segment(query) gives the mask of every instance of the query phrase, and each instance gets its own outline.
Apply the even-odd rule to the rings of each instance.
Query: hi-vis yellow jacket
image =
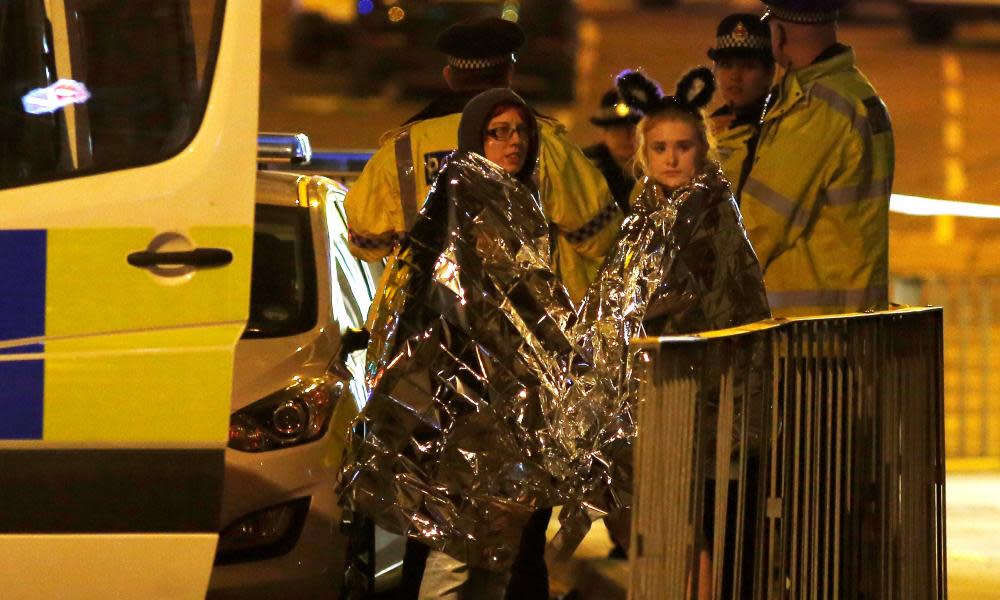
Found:
[[[445,157],[457,147],[457,133],[461,115],[457,113],[415,122],[389,135],[351,187],[345,199],[345,208],[350,230],[350,247],[353,254],[363,260],[374,261],[390,255],[409,230]],[[547,216],[556,231],[554,266],[574,301],[581,299],[609,247],[614,241],[622,217],[602,175],[578,148],[567,139],[564,127],[552,120],[540,116],[541,142],[539,157],[538,184],[541,201]]]
[[[743,122],[724,128],[714,129],[713,134],[716,144],[716,151],[720,165],[726,178],[730,182],[732,191],[736,193],[740,186],[742,169],[748,154],[748,143],[757,131],[757,124]]]
[[[718,160],[735,196],[739,201],[739,194],[744,177],[749,166],[745,164],[749,155],[753,153],[760,127],[760,121],[764,106],[765,97],[749,106],[737,111],[726,104],[714,112],[709,119]]]
[[[856,68],[853,50],[841,46],[841,51],[809,66],[788,72],[777,88],[770,108],[766,110],[754,163],[741,195],[741,209],[748,234],[762,265],[772,311],[777,316],[831,314],[887,308],[888,288],[888,205],[894,171],[894,146],[891,125],[886,108],[867,78]]]

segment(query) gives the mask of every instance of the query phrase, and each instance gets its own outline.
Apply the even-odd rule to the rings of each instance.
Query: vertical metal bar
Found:
[[[801,486],[802,445],[801,408],[803,403],[802,394],[802,370],[799,358],[800,338],[798,329],[793,322],[790,344],[789,361],[793,366],[792,394],[786,407],[786,420],[791,431],[791,446],[790,460],[786,457],[787,462],[786,471],[791,471],[791,487],[787,496],[791,510],[791,519],[786,534],[791,540],[790,544],[788,593],[795,598],[801,598],[800,582],[801,576],[800,566],[801,556],[800,546],[801,540],[800,534],[802,525],[800,520]]]
[[[933,332],[935,337],[933,346],[934,358],[933,368],[926,371],[934,378],[932,389],[936,390],[936,397],[934,403],[934,412],[936,424],[935,448],[936,452],[936,506],[938,541],[936,557],[939,570],[937,600],[947,599],[946,509],[946,492],[944,432],[944,417],[943,350],[943,316],[939,312],[934,321],[935,326]]]
[[[846,462],[849,466],[849,455],[845,450],[844,433],[848,428],[845,422],[850,396],[847,379],[850,366],[847,348],[848,333],[842,331],[833,352],[837,358],[834,373],[835,384],[833,393],[836,398],[836,407],[832,415],[833,423],[831,428],[834,440],[833,457],[833,492],[831,496],[833,500],[831,515],[832,524],[828,546],[831,554],[830,567],[830,599],[836,600],[840,599],[840,543],[843,494],[845,487],[843,483]]]
[[[775,385],[780,373],[777,367],[771,342],[774,333],[769,333],[765,336],[758,336],[751,350],[747,364],[748,380],[751,373],[755,375],[751,380],[753,418],[752,425],[757,428],[757,434],[754,440],[754,451],[757,462],[754,486],[751,490],[756,507],[756,520],[752,534],[754,557],[750,584],[754,593],[744,593],[743,598],[752,596],[751,600],[766,600],[768,591],[767,565],[770,523],[766,508],[770,493],[768,475],[770,470],[769,461],[769,453],[771,434],[772,412],[771,408],[777,401]],[[756,369],[752,360],[754,356],[759,356],[762,369]]]
[[[937,534],[934,515],[935,507],[935,456],[936,452],[934,414],[935,391],[929,383],[927,374],[933,369],[931,334],[933,326],[932,319],[924,318],[914,341],[919,350],[908,366],[906,379],[909,383],[909,389],[903,397],[919,398],[921,409],[914,419],[908,437],[908,456],[912,456],[915,463],[913,470],[919,472],[919,479],[911,477],[910,485],[913,494],[919,496],[919,503],[914,503],[915,513],[908,524],[909,529],[922,537],[918,550],[920,554],[909,562],[914,563],[910,570],[914,575],[911,590],[914,594],[918,592],[930,600],[935,600],[936,580],[935,546]]]
[[[833,478],[833,466],[838,458],[835,453],[834,441],[834,429],[836,425],[833,419],[838,401],[835,384],[839,360],[836,341],[838,334],[825,327],[822,355],[823,353],[825,387],[823,395],[823,443],[822,450],[823,460],[822,528],[821,549],[822,591],[821,597],[825,600],[830,598],[833,575],[831,568],[831,539],[833,507],[836,500],[833,492],[836,484]]]
[[[692,531],[691,542],[685,557],[686,578],[695,598],[702,583],[700,573],[700,555],[704,542],[701,538],[705,516],[704,511],[706,487],[706,471],[708,467],[704,453],[706,446],[704,423],[705,404],[702,397],[703,383],[712,379],[711,374],[704,372],[708,369],[701,369],[691,378],[699,384],[691,389],[690,404],[692,430],[690,439],[692,472],[687,484],[689,523]],[[703,358],[704,354],[699,352],[698,357]],[[695,365],[702,364],[694,361]]]
[[[866,580],[873,597],[884,598],[883,575],[887,567],[885,556],[885,540],[888,533],[886,526],[886,506],[888,498],[886,480],[888,476],[886,439],[887,427],[886,417],[883,404],[880,400],[880,394],[883,383],[881,376],[885,351],[882,340],[866,329],[867,337],[870,341],[874,350],[871,355],[868,384],[866,388],[865,400],[873,417],[874,427],[871,433],[874,450],[870,484],[874,491],[875,504],[873,513],[868,515],[868,526],[879,533],[874,539],[875,551],[874,569],[869,563]]]
[[[730,364],[723,367],[718,384],[719,395],[718,402],[718,411],[716,423],[716,458],[715,473],[714,524],[712,546],[712,588],[716,597],[721,597],[723,573],[725,569],[725,544],[728,522],[728,496],[730,481],[733,427],[733,373]]]
[[[885,325],[883,333],[888,340],[893,358],[893,379],[895,390],[891,399],[898,419],[895,464],[897,504],[896,517],[893,521],[892,566],[893,572],[892,585],[895,598],[911,598],[918,600],[927,592],[913,586],[920,577],[917,571],[928,566],[920,564],[923,536],[912,528],[911,523],[919,516],[922,491],[911,483],[924,477],[920,467],[922,450],[911,445],[912,431],[920,428],[921,416],[925,395],[919,393],[913,394],[909,380],[912,362],[919,360],[921,339],[903,323],[890,322]],[[907,398],[907,407],[902,406],[901,398]]]
[[[880,489],[877,482],[882,478],[881,467],[883,461],[879,444],[880,434],[880,421],[876,403],[871,401],[873,381],[877,379],[876,357],[879,350],[865,331],[861,330],[859,336],[863,349],[861,370],[859,374],[859,410],[863,419],[860,424],[858,458],[864,462],[862,470],[857,473],[859,494],[856,500],[862,502],[854,515],[854,538],[848,542],[859,544],[858,549],[862,555],[857,565],[858,589],[853,592],[860,595],[877,597],[879,592],[872,580],[873,564],[875,573],[880,569],[880,549],[877,543],[879,537],[869,535],[874,531],[881,535],[879,516]],[[874,543],[870,538],[875,537]]]
[[[740,383],[738,391],[734,391],[734,410],[738,418],[736,425],[738,436],[736,482],[735,529],[732,568],[732,599],[736,600],[744,597],[743,587],[745,583],[743,578],[744,548],[758,548],[757,540],[753,539],[756,528],[748,519],[746,497],[753,482],[749,481],[748,465],[749,455],[753,451],[750,430],[750,413],[757,409],[752,405],[749,359],[752,359],[753,344],[751,339],[748,343],[730,354],[731,366],[735,364],[737,369],[736,381]]]
[[[879,536],[874,539],[877,549],[877,569],[871,569],[869,574],[872,585],[872,593],[877,597],[892,600],[886,588],[886,572],[891,569],[886,542],[890,534],[890,523],[891,517],[888,513],[889,503],[892,493],[893,458],[894,446],[891,434],[892,415],[888,404],[891,381],[884,337],[865,328],[874,343],[874,351],[875,364],[871,393],[867,398],[876,416],[875,440],[878,446],[873,483],[876,489],[877,499],[876,510],[872,517],[873,525]]]
[[[765,600],[772,597],[780,597],[784,588],[783,549],[784,538],[782,525],[784,516],[783,505],[784,488],[782,484],[784,471],[781,464],[781,449],[787,434],[783,418],[784,408],[787,398],[787,385],[790,380],[788,369],[787,335],[783,330],[769,333],[767,343],[771,348],[773,375],[771,383],[771,407],[768,430],[764,439],[769,449],[768,460],[763,464],[762,473],[767,475],[767,495],[761,510],[765,517],[767,525],[767,554],[764,563],[764,584],[757,600]]]
[[[885,485],[887,492],[886,520],[888,532],[883,542],[885,547],[886,568],[882,575],[884,582],[885,598],[900,599],[900,591],[901,564],[898,545],[902,517],[901,504],[905,501],[902,495],[906,491],[903,487],[903,452],[901,435],[903,426],[899,403],[902,394],[900,378],[902,374],[900,355],[894,349],[898,342],[905,343],[909,340],[899,340],[896,336],[902,330],[892,330],[888,323],[878,322],[876,326],[876,334],[882,342],[884,353],[882,374],[886,387],[880,403],[888,413],[885,434],[887,453],[888,476]]]
[[[806,399],[806,442],[808,471],[806,475],[807,485],[807,497],[804,503],[806,512],[804,517],[806,547],[809,552],[802,563],[808,569],[807,574],[809,585],[808,597],[813,600],[817,600],[818,568],[817,556],[818,552],[818,506],[820,493],[819,486],[819,449],[818,438],[820,433],[817,426],[818,417],[822,400],[818,393],[821,373],[819,350],[821,333],[824,323],[810,323],[806,356],[806,368],[808,376]]]
[[[857,407],[857,391],[860,368],[860,358],[861,348],[855,328],[848,328],[848,368],[845,384],[845,405],[846,413],[844,417],[845,435],[845,465],[843,499],[844,507],[853,507],[857,497],[857,486],[859,461],[854,451],[855,433],[861,424]],[[841,554],[839,549],[851,547],[850,541],[854,532],[853,511],[848,511],[841,533],[837,536],[838,558],[843,557],[842,566],[838,570],[838,585],[840,592],[837,597],[850,597],[857,588],[857,565],[859,552],[845,552]]]
[[[937,498],[937,467],[938,453],[941,449],[938,445],[936,420],[940,398],[935,382],[937,364],[935,350],[936,321],[934,313],[928,313],[916,328],[911,327],[911,334],[920,352],[912,357],[908,371],[909,391],[904,393],[903,398],[919,398],[921,411],[914,411],[908,438],[909,443],[907,455],[913,464],[911,471],[919,473],[919,478],[910,477],[911,494],[918,497],[913,506],[913,514],[908,524],[912,537],[919,537],[920,543],[917,547],[907,546],[920,554],[910,557],[912,579],[910,595],[919,594],[930,600],[938,600],[937,591],[940,566],[937,560],[937,547],[939,532],[936,524]]]

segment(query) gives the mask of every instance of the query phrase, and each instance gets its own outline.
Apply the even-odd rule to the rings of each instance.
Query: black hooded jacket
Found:
[[[484,157],[484,137],[490,114],[498,105],[507,104],[522,107],[526,122],[531,128],[532,132],[529,142],[525,162],[520,172],[513,175],[516,179],[530,186],[533,191],[536,187],[532,181],[539,153],[539,143],[538,124],[532,111],[521,97],[508,88],[495,88],[481,93],[470,100],[463,110],[458,132],[458,152],[473,152]]]

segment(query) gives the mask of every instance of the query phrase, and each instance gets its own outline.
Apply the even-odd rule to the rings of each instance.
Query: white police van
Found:
[[[200,598],[206,593],[218,539],[235,347],[248,317],[253,230],[261,5],[258,0],[8,0],[0,3],[0,296],[0,597],[17,599]]]

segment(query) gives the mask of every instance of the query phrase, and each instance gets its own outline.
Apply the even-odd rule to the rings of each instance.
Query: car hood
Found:
[[[334,329],[330,326],[300,335],[276,338],[263,338],[241,339],[237,343],[234,362],[233,394],[231,404],[232,411],[236,411],[292,384],[295,378],[319,378],[323,375],[334,356],[338,345],[337,341],[339,337]]]

